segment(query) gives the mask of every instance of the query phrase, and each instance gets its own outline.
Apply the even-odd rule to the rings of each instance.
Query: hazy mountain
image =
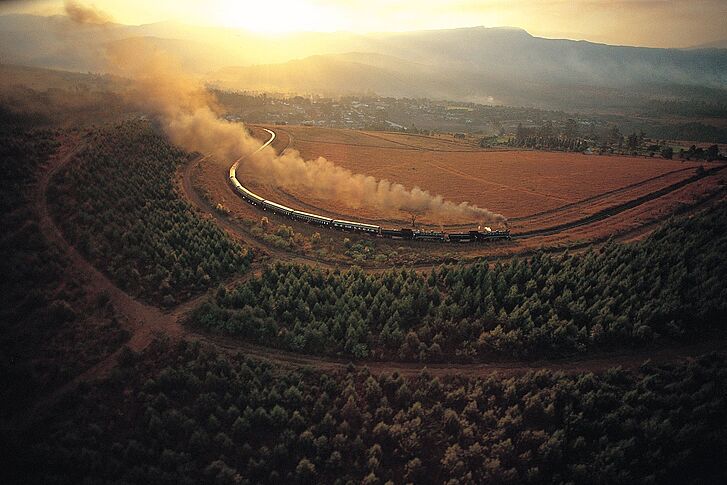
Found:
[[[0,57],[3,62],[81,71],[104,71],[103,51],[108,43],[132,40],[141,37],[180,60],[191,71],[208,74],[208,79],[225,86],[246,89],[328,93],[374,92],[386,95],[439,97],[559,107],[583,107],[619,104],[633,95],[667,98],[680,96],[685,90],[699,98],[724,97],[727,84],[727,50],[713,49],[680,50],[616,46],[588,42],[538,38],[520,29],[502,28],[476,28],[362,35],[346,33],[301,33],[272,38],[232,29],[190,26],[168,22],[137,26],[77,26],[64,16],[48,17],[12,15],[0,17]]]
[[[364,50],[369,45],[359,35],[344,33],[306,33],[270,38],[235,29],[191,26],[174,22],[163,22],[137,26],[128,26],[119,24],[97,25],[78,25],[65,16],[46,17],[20,14],[0,16],[0,55],[3,62],[75,70],[98,70],[104,67],[103,55],[104,47],[108,42],[139,38],[145,38],[152,43],[163,47],[173,56],[193,62],[192,68],[197,72],[204,72],[226,66],[233,66],[283,62],[318,54],[338,53],[356,50]]]
[[[727,49],[727,39],[720,39],[722,40],[713,41],[711,42],[690,47],[689,49]]]
[[[215,84],[225,88],[239,89],[330,94],[355,94],[369,92],[390,96],[433,96],[450,94],[456,90],[456,85],[448,77],[439,75],[433,67],[416,63],[393,57],[374,53],[347,53],[345,54],[317,55],[303,59],[290,61],[284,63],[224,68],[209,74],[208,79]]]
[[[209,79],[229,88],[313,93],[318,92],[360,93],[369,91],[392,96],[424,96],[497,103],[580,109],[628,105],[636,96],[727,101],[727,51],[687,51],[624,47],[532,37],[524,31],[495,29],[463,29],[463,30],[380,36],[372,39],[370,49],[386,50],[389,56],[374,52],[319,55],[284,63],[228,68],[211,73]]]
[[[716,51],[692,51],[616,46],[577,41],[537,38],[520,29],[501,29],[470,28],[391,35],[391,54],[400,57],[443,65],[466,66],[489,77],[512,80],[518,79],[589,83],[606,86],[619,86],[643,82],[669,82],[685,84],[727,85],[727,53]]]

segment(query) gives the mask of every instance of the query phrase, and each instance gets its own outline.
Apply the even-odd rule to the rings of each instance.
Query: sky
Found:
[[[170,20],[199,25],[215,25],[238,28],[271,35],[300,31],[325,31],[382,32],[481,26],[491,27],[502,26],[520,27],[534,35],[626,45],[658,47],[687,47],[727,39],[727,0],[413,0],[193,0],[94,0],[83,3],[108,13],[119,23],[135,25]],[[63,12],[63,0],[0,0],[0,13],[24,13],[55,14]]]

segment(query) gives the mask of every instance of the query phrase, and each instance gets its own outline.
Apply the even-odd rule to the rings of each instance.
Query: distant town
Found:
[[[727,147],[711,142],[725,139],[719,133],[701,132],[699,124],[640,126],[631,116],[594,114],[586,115],[533,108],[498,106],[465,102],[439,101],[423,98],[397,98],[374,96],[344,96],[333,98],[314,95],[294,96],[214,90],[215,95],[226,110],[228,120],[283,125],[287,124],[375,131],[395,131],[428,135],[442,133],[476,142],[484,148],[509,147],[600,153],[642,155],[669,158],[716,160],[722,159]]]

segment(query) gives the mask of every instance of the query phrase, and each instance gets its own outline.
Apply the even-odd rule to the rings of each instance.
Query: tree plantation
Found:
[[[437,361],[454,358],[461,361],[481,360],[494,355],[515,358],[533,358],[563,356],[595,350],[640,346],[661,340],[689,340],[714,329],[723,330],[723,317],[727,312],[727,287],[723,275],[727,274],[727,207],[724,203],[696,217],[673,220],[644,241],[636,244],[609,244],[582,254],[551,256],[542,254],[492,266],[485,261],[467,266],[444,266],[423,275],[404,269],[369,275],[360,270],[327,272],[303,266],[279,265],[229,291],[221,287],[211,301],[201,306],[191,317],[191,325],[290,350],[367,358]]]
[[[125,290],[133,294],[163,301],[168,306],[182,300],[191,293],[202,291],[232,274],[245,272],[253,254],[231,240],[215,225],[194,215],[190,207],[177,196],[173,184],[173,175],[177,167],[193,156],[174,148],[146,122],[134,121],[121,124],[112,128],[89,131],[78,159],[57,176],[50,194],[57,212],[57,219],[68,237],[98,267],[104,269]]]
[[[62,385],[121,346],[129,336],[118,325],[116,311],[104,296],[91,297],[73,271],[63,252],[45,238],[37,214],[32,206],[32,185],[37,173],[58,147],[58,133],[48,130],[27,130],[25,125],[4,125],[0,137],[0,171],[4,185],[0,195],[2,234],[0,238],[0,293],[2,297],[0,308],[0,397],[3,419],[23,410],[45,393]],[[5,119],[0,116],[0,126]]]
[[[43,459],[44,466],[31,471],[43,483],[143,483],[176,484],[321,483],[344,484],[427,483],[466,484],[489,483],[720,483],[727,479],[724,468],[727,434],[722,424],[727,418],[725,358],[711,355],[690,363],[659,368],[647,365],[636,373],[614,369],[603,374],[566,375],[541,371],[510,378],[496,374],[483,379],[433,378],[425,372],[412,379],[393,374],[371,375],[365,370],[329,373],[287,370],[237,356],[230,357],[199,345],[182,344],[171,349],[158,341],[147,355],[126,354],[121,367],[106,384],[80,393],[76,412],[53,424],[50,439],[34,447],[27,460]]]

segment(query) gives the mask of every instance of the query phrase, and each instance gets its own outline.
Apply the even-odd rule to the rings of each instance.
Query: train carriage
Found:
[[[470,231],[470,233],[476,241],[485,241],[506,240],[510,240],[511,238],[509,230],[498,230],[494,231],[490,230],[488,231]]]
[[[238,189],[237,189],[240,194],[244,198],[254,205],[260,205],[263,203],[264,199],[243,186],[240,185]]]
[[[413,233],[413,239],[417,240],[430,241],[447,241],[447,236],[444,232],[440,232],[417,231]]]
[[[453,242],[468,243],[474,240],[474,237],[469,233],[451,233],[448,235],[450,243],[451,242]]]
[[[342,220],[333,220],[331,224],[334,227],[343,230],[349,230],[365,232],[370,233],[379,234],[381,230],[381,226]]]
[[[259,205],[263,203],[264,199],[240,184],[240,183],[235,176],[233,170],[231,170],[231,174],[229,178],[234,190],[241,196],[249,202],[254,205]]]
[[[282,215],[289,216],[294,212],[294,209],[288,207],[274,202],[269,200],[263,200],[262,205],[266,210],[271,210],[271,211]]]
[[[259,205],[263,203],[264,199],[256,194],[252,192],[244,187],[243,186],[244,197],[245,197],[254,205]]]
[[[361,232],[378,235],[385,238],[458,243],[481,242],[503,240],[511,240],[510,230],[492,230],[486,227],[484,231],[476,230],[466,232],[449,234],[444,232],[415,230],[406,228],[396,229],[387,229],[377,225],[345,220],[337,220],[319,215],[294,209],[263,198],[243,186],[236,178],[236,170],[239,163],[234,163],[229,171],[229,180],[235,191],[246,200],[254,205],[260,205],[266,210],[314,224],[333,227],[340,230]],[[271,132],[272,137],[268,143],[275,137]]]
[[[305,212],[297,210],[294,210],[291,215],[295,218],[311,223],[327,226],[331,224],[332,219],[318,215]]]
[[[380,232],[381,236],[394,239],[405,239],[409,240],[413,238],[413,231],[410,229],[404,228],[396,230],[394,229],[388,229],[382,228]]]

